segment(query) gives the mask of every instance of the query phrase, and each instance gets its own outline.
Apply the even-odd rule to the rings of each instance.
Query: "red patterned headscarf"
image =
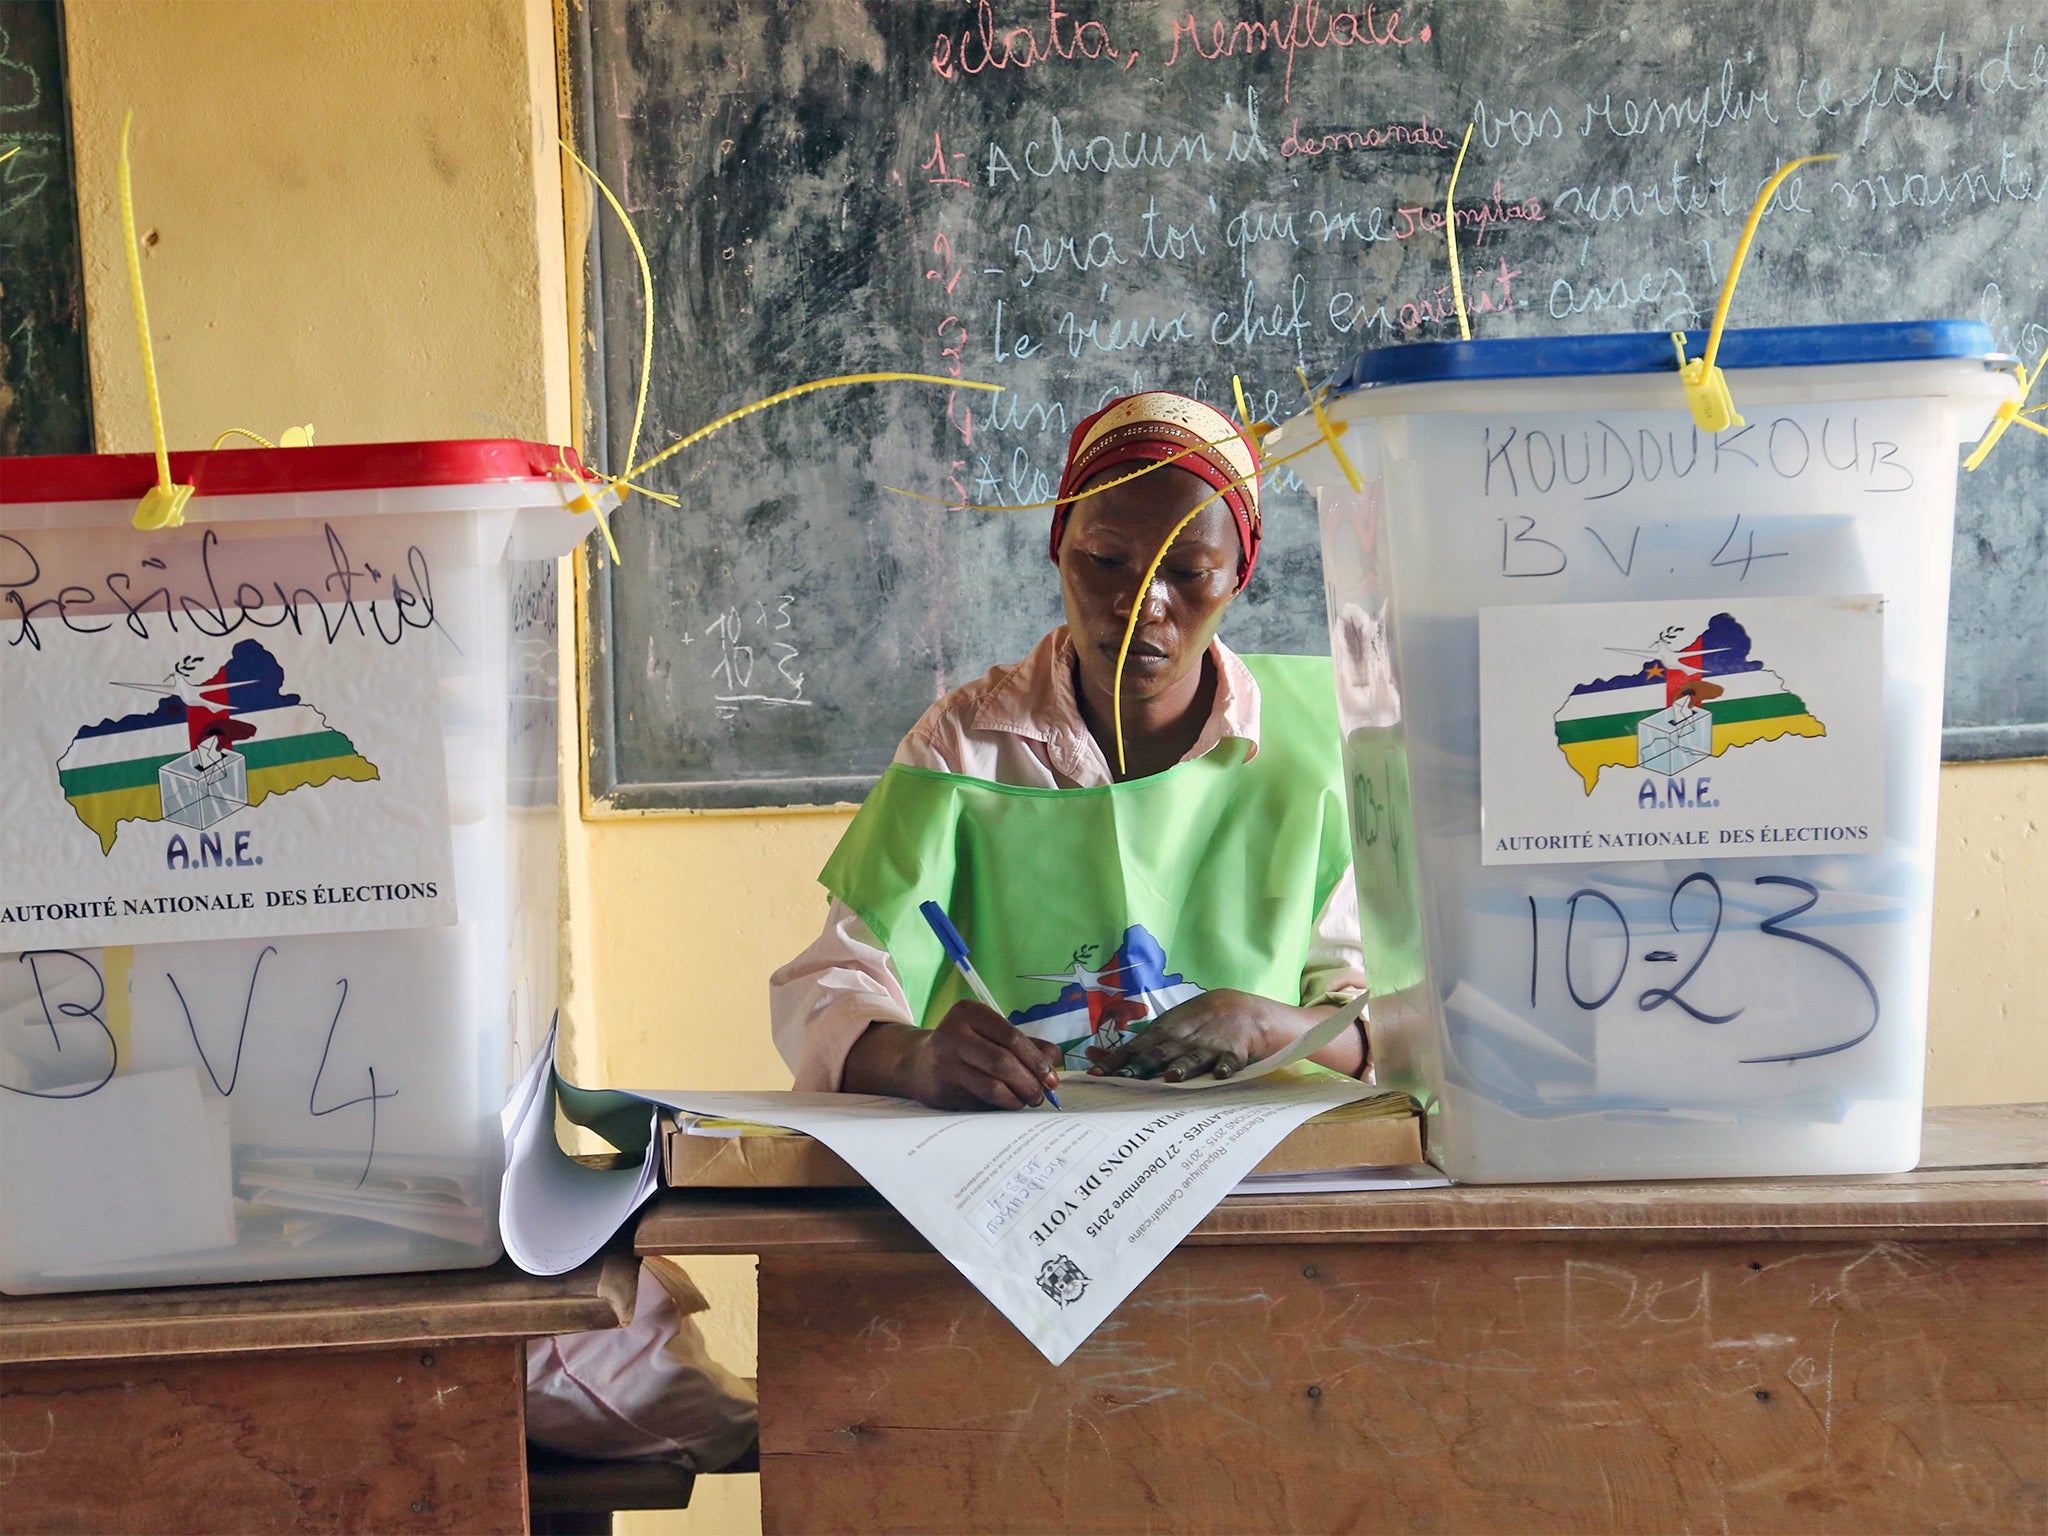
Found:
[[[1079,423],[1072,435],[1051,528],[1050,553],[1056,563],[1070,508],[1065,500],[1103,470],[1122,465],[1170,460],[1218,490],[1236,522],[1242,553],[1237,590],[1242,590],[1256,561],[1262,534],[1257,478],[1259,464],[1257,442],[1223,412],[1191,397],[1167,391],[1151,391],[1120,398]]]

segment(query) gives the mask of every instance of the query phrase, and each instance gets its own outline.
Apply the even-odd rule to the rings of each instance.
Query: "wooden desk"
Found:
[[[888,1207],[866,1192],[666,1194],[640,1221],[641,1252],[759,1254],[763,1516],[766,1531],[967,1531],[2043,1531],[2048,1509],[2048,1105],[1930,1111],[1922,1169],[1885,1178],[1493,1188],[1237,1199],[1223,1204],[1063,1367],[1054,1370]]]
[[[28,1532],[524,1532],[528,1526],[524,1456],[524,1340],[535,1335],[617,1326],[632,1315],[635,1260],[614,1253],[557,1278],[531,1278],[505,1262],[487,1270],[0,1299],[0,1531]]]

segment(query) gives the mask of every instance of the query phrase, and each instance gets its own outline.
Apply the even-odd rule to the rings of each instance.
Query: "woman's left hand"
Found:
[[[1279,1051],[1313,1026],[1326,1010],[1298,1008],[1246,992],[1222,989],[1201,994],[1167,1011],[1126,1043],[1109,1049],[1088,1047],[1092,1075],[1118,1075],[1179,1081],[1208,1072],[1223,1078],[1243,1069],[1247,1064]]]

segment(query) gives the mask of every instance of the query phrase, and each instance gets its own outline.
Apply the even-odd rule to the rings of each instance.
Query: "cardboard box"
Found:
[[[690,1134],[665,1115],[661,1129],[663,1182],[671,1188],[811,1188],[861,1186],[865,1181],[822,1143],[802,1135],[703,1136]],[[1424,1162],[1420,1117],[1405,1096],[1391,1095],[1330,1111],[1294,1129],[1253,1172],[1260,1174],[1295,1173],[1341,1168],[1398,1166]]]

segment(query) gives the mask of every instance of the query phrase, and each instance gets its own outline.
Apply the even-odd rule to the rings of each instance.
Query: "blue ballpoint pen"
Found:
[[[936,901],[926,901],[920,904],[920,910],[951,961],[956,967],[978,1000],[1000,1015],[1003,1011],[972,964],[964,941],[941,906]],[[1061,1108],[1056,1095],[1049,1087],[1045,1095],[1055,1109]]]

